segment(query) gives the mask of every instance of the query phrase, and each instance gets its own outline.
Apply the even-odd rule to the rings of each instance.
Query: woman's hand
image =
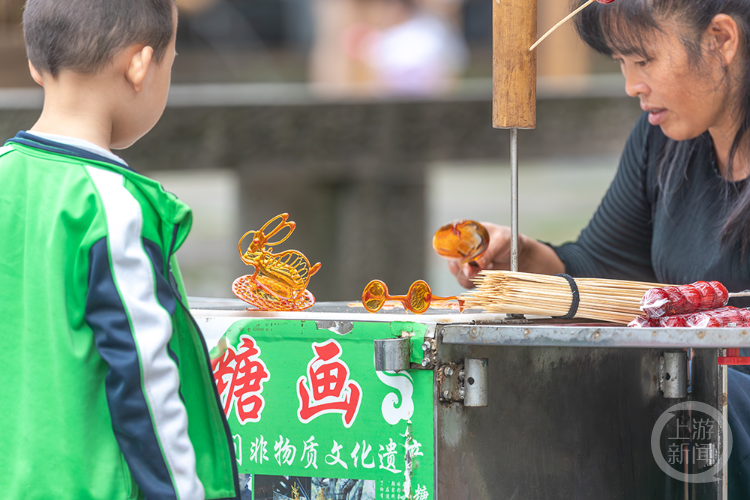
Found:
[[[466,288],[474,287],[472,280],[481,270],[510,270],[510,246],[511,232],[509,227],[482,222],[490,236],[489,246],[484,254],[473,262],[460,266],[460,261],[456,260],[449,261],[449,269],[460,284]],[[542,274],[556,274],[565,272],[565,266],[552,248],[538,241],[519,234],[519,271]]]

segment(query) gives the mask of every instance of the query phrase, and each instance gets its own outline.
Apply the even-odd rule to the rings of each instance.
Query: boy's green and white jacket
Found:
[[[185,294],[174,253],[186,238],[192,222],[190,209],[154,181],[104,157],[21,132],[0,149],[0,433],[0,496],[5,499],[210,499],[239,498],[232,438],[221,410],[204,341],[187,308]]]

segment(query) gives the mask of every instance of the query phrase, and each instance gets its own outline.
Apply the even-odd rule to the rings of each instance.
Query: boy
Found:
[[[173,0],[27,0],[24,13],[24,32],[32,77],[45,89],[44,107],[38,122],[27,132],[20,132],[0,149],[0,393],[0,490],[3,499],[215,499],[239,497],[230,431],[221,412],[205,345],[186,307],[184,290],[174,254],[186,237],[191,225],[191,210],[153,181],[136,173],[109,149],[127,147],[151,129],[164,111],[175,52],[177,13]]]

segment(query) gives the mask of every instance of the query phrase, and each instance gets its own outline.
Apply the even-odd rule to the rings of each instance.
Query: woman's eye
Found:
[[[647,65],[648,61],[649,60],[640,60],[642,61],[637,61],[636,64],[637,65],[641,67],[645,67]]]

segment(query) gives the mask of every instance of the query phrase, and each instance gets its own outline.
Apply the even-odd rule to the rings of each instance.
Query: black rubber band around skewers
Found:
[[[572,300],[570,308],[567,314],[563,316],[553,316],[554,319],[570,319],[574,318],[578,310],[580,302],[580,297],[579,290],[577,284],[573,278],[567,274],[562,273],[554,275],[563,278],[567,280],[570,286],[572,294]]]

